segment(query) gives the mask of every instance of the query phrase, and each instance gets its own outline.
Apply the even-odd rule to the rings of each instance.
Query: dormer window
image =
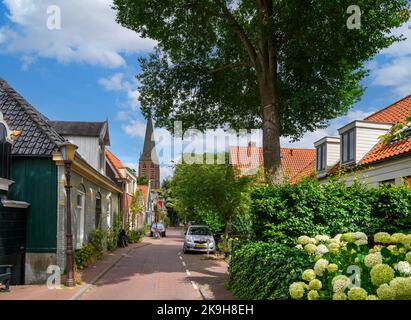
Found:
[[[342,134],[341,135],[341,142],[342,160],[342,164],[351,162],[355,160],[355,129],[350,129],[352,130],[347,131]]]
[[[323,143],[316,148],[317,152],[316,164],[316,168],[318,172],[324,171],[326,168],[326,145],[327,144]]]
[[[340,159],[340,137],[331,137],[327,136],[315,142],[314,145],[316,149],[316,169],[318,176],[322,176],[326,174],[327,169],[334,166]]]

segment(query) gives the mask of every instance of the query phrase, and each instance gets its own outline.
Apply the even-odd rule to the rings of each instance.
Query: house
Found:
[[[341,170],[345,172],[347,185],[352,184],[355,177],[369,185],[375,187],[382,183],[401,184],[404,178],[411,186],[411,130],[410,126],[404,128],[404,137],[400,139],[394,139],[389,143],[384,142],[381,137],[389,132],[394,125],[400,123],[406,126],[406,118],[411,116],[411,96],[408,96],[378,111],[364,119],[352,121],[339,129],[337,137],[325,137],[315,142],[316,152],[316,177],[322,182],[326,182],[326,178]]]
[[[47,268],[51,265],[58,265],[63,272],[65,267],[66,251],[66,233],[65,226],[66,208],[65,173],[64,162],[58,146],[69,140],[79,146],[72,164],[72,188],[73,242],[76,249],[80,248],[84,242],[88,241],[91,232],[97,228],[105,229],[109,227],[114,215],[120,213],[120,200],[122,189],[105,174],[105,148],[110,142],[107,122],[94,123],[62,122],[51,121],[32,106],[5,81],[0,78],[0,110],[5,124],[12,130],[20,133],[14,138],[11,150],[12,154],[10,178],[14,182],[9,188],[8,194],[11,199],[29,203],[27,210],[26,236],[25,243],[20,247],[24,250],[25,264],[24,272],[25,283],[43,282],[47,277]]]
[[[119,159],[108,149],[106,149],[107,166],[106,170],[107,174],[113,181],[117,181],[122,188],[123,191],[121,199],[121,210],[123,217],[123,227],[126,229],[132,229],[134,230],[141,229],[142,225],[139,217],[140,213],[134,213],[132,209],[132,203],[138,189],[137,182],[137,177],[135,171],[123,165],[120,159]]]
[[[151,182],[149,181],[147,185],[140,185],[138,186],[138,190],[142,193],[143,197],[144,211],[145,220],[143,220],[145,224],[150,225],[154,222],[153,205],[153,192],[151,186]]]
[[[293,183],[305,176],[309,176],[315,171],[315,161],[316,149],[281,148],[281,164],[284,175],[289,178],[290,182]],[[254,175],[263,165],[263,148],[256,146],[255,142],[250,142],[247,146],[243,147],[239,146],[234,146],[230,147],[229,154],[230,164],[240,171],[240,175]]]

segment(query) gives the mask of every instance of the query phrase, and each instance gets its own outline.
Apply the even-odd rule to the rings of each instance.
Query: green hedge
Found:
[[[289,285],[301,277],[301,273],[306,269],[313,264],[313,259],[305,252],[296,248],[280,244],[274,244],[259,242],[250,242],[235,250],[230,262],[230,275],[228,285],[230,290],[237,299],[257,300],[278,299],[289,299]]]
[[[297,237],[304,234],[310,236],[318,234],[328,234],[332,235],[352,231],[362,231],[370,235],[378,231],[395,232],[411,230],[411,189],[404,186],[397,186],[383,185],[378,188],[368,188],[363,184],[357,182],[348,188],[343,182],[331,181],[325,185],[321,185],[315,180],[305,180],[297,184],[293,185],[288,184],[280,186],[258,187],[254,188],[251,197],[252,201],[251,208],[253,216],[253,228],[256,238],[260,240],[271,240],[284,243],[294,243]]]

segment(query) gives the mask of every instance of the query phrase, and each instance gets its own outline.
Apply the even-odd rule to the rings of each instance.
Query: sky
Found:
[[[145,129],[145,120],[141,113],[138,98],[138,84],[134,76],[140,71],[137,59],[146,55],[157,45],[154,41],[142,38],[136,33],[117,24],[115,20],[116,12],[111,8],[112,0],[0,0],[0,77],[4,79],[39,111],[52,120],[73,121],[109,121],[111,141],[111,149],[122,161],[125,165],[136,168],[143,145]],[[313,142],[327,135],[335,135],[338,129],[349,122],[358,119],[362,119],[369,114],[390,104],[411,93],[411,27],[405,25],[394,32],[410,38],[383,51],[367,64],[371,75],[363,82],[367,89],[360,102],[355,105],[346,116],[331,121],[329,127],[312,133],[308,133],[299,141],[293,144],[283,138],[282,147],[313,148]],[[171,175],[170,157],[163,156],[160,150],[161,172],[162,179]],[[160,146],[169,147],[169,135],[163,130],[157,130],[155,134]],[[197,151],[202,142],[194,141],[185,141],[185,146]],[[221,130],[205,140],[221,139],[224,134]],[[61,21],[53,19],[57,16],[56,5],[60,10]],[[258,132],[251,138],[261,145]],[[246,144],[248,140],[242,139],[239,144]]]

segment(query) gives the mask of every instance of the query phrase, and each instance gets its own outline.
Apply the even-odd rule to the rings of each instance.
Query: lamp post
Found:
[[[65,172],[66,182],[65,186],[66,192],[66,268],[67,272],[66,287],[74,287],[74,274],[73,251],[73,241],[72,228],[71,205],[71,165],[74,159],[77,146],[69,142],[65,142],[59,146],[65,165]]]

